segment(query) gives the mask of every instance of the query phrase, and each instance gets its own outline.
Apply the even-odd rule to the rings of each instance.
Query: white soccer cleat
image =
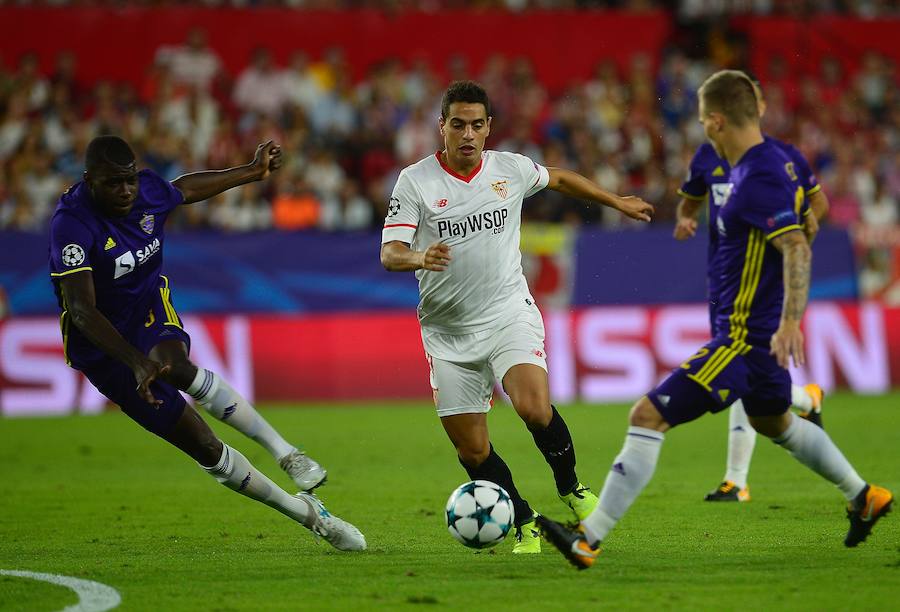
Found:
[[[304,523],[317,537],[321,537],[338,550],[349,551],[361,551],[366,550],[367,546],[364,535],[353,525],[331,514],[316,496],[308,493],[300,492],[294,496],[306,502],[309,506],[309,517]]]
[[[323,484],[327,477],[327,471],[302,451],[296,449],[279,460],[279,465],[293,480],[297,485],[301,491],[310,491]]]

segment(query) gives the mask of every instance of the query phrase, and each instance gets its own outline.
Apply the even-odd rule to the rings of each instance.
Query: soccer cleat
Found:
[[[568,494],[559,496],[562,501],[571,509],[579,521],[586,519],[594,510],[598,502],[597,496],[587,487],[580,483]]]
[[[331,514],[317,497],[311,493],[300,492],[294,496],[306,502],[309,507],[308,516],[304,525],[311,530],[316,538],[320,537],[339,550],[346,551],[361,551],[366,549],[367,545],[364,535],[353,525]]]
[[[540,532],[536,524],[536,520],[539,515],[534,515],[531,520],[516,528],[516,542],[512,550],[512,554],[536,554],[541,552]]]
[[[891,510],[893,498],[892,493],[885,488],[874,485],[867,485],[854,502],[848,503],[847,516],[850,522],[850,526],[844,541],[846,547],[855,547],[862,542],[865,541],[878,519],[888,514]]]
[[[750,501],[749,487],[746,486],[739,490],[734,482],[726,480],[721,483],[718,487],[706,495],[703,500],[713,502],[745,502]]]
[[[318,463],[309,457],[302,451],[296,449],[279,460],[279,465],[294,481],[301,491],[310,491],[325,483],[327,476],[327,471],[322,468]]]
[[[571,530],[563,525],[543,516],[537,516],[536,520],[542,535],[556,548],[561,552],[570,563],[580,570],[587,569],[593,565],[599,553],[599,548],[589,544],[579,524],[578,530]]]
[[[804,385],[804,390],[810,395],[813,401],[813,408],[808,411],[802,411],[797,414],[799,416],[824,429],[821,413],[823,405],[824,393],[820,386],[814,383]]]

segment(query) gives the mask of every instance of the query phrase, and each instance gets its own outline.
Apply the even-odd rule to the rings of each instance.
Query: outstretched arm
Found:
[[[803,365],[805,361],[802,331],[800,325],[807,303],[810,283],[811,265],[811,250],[807,239],[800,230],[792,230],[773,239],[771,244],[783,254],[784,298],[783,308],[779,326],[771,340],[771,354],[775,355],[780,366],[787,368],[792,356],[795,365]]]
[[[169,366],[161,367],[159,363],[151,360],[124,338],[112,324],[96,307],[93,277],[88,270],[60,277],[60,284],[67,311],[71,317],[72,322],[89,341],[109,355],[126,364],[134,373],[140,395],[150,404],[158,404],[162,402],[155,399],[149,389],[151,383],[166,372]]]
[[[183,175],[175,179],[172,183],[183,195],[185,204],[206,200],[234,187],[248,183],[265,179],[272,172],[276,171],[282,165],[281,147],[270,140],[258,146],[254,160],[246,165],[222,170],[204,171]]]
[[[634,219],[649,222],[654,214],[654,207],[635,196],[620,196],[606,191],[589,179],[575,172],[562,168],[548,167],[549,177],[548,188],[578,199],[592,201],[613,208]]]

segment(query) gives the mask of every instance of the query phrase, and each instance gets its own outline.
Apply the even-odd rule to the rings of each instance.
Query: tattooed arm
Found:
[[[792,230],[773,239],[771,244],[783,254],[784,300],[780,326],[771,339],[771,354],[775,355],[780,366],[787,368],[792,356],[795,365],[803,365],[805,361],[803,334],[799,327],[807,304],[810,281],[811,263],[812,256],[808,241],[800,230]]]

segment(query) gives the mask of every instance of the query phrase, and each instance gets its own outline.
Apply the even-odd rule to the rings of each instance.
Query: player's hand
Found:
[[[252,165],[257,172],[259,180],[265,179],[273,172],[279,169],[282,164],[282,151],[280,146],[271,140],[258,145]]]
[[[137,390],[139,395],[147,402],[155,407],[162,404],[162,400],[157,400],[153,395],[149,388],[156,379],[169,373],[171,366],[167,365],[163,366],[157,362],[149,359],[144,359],[136,365],[132,367],[137,383]]]
[[[809,244],[812,245],[819,231],[819,223],[814,214],[811,213],[806,215],[803,225],[803,231]]]
[[[626,196],[618,198],[616,204],[616,208],[624,214],[633,219],[641,221],[650,222],[655,211],[654,207],[637,196]]]
[[[674,239],[681,241],[695,237],[698,225],[697,220],[690,217],[679,217],[674,230]]]
[[[444,271],[451,260],[450,247],[443,243],[438,242],[428,247],[422,254],[421,268],[430,271]]]
[[[793,363],[797,366],[805,365],[804,337],[798,323],[782,321],[778,328],[771,338],[771,345],[770,354],[775,356],[779,365],[784,368],[788,368],[790,364],[790,359],[793,358]]]

